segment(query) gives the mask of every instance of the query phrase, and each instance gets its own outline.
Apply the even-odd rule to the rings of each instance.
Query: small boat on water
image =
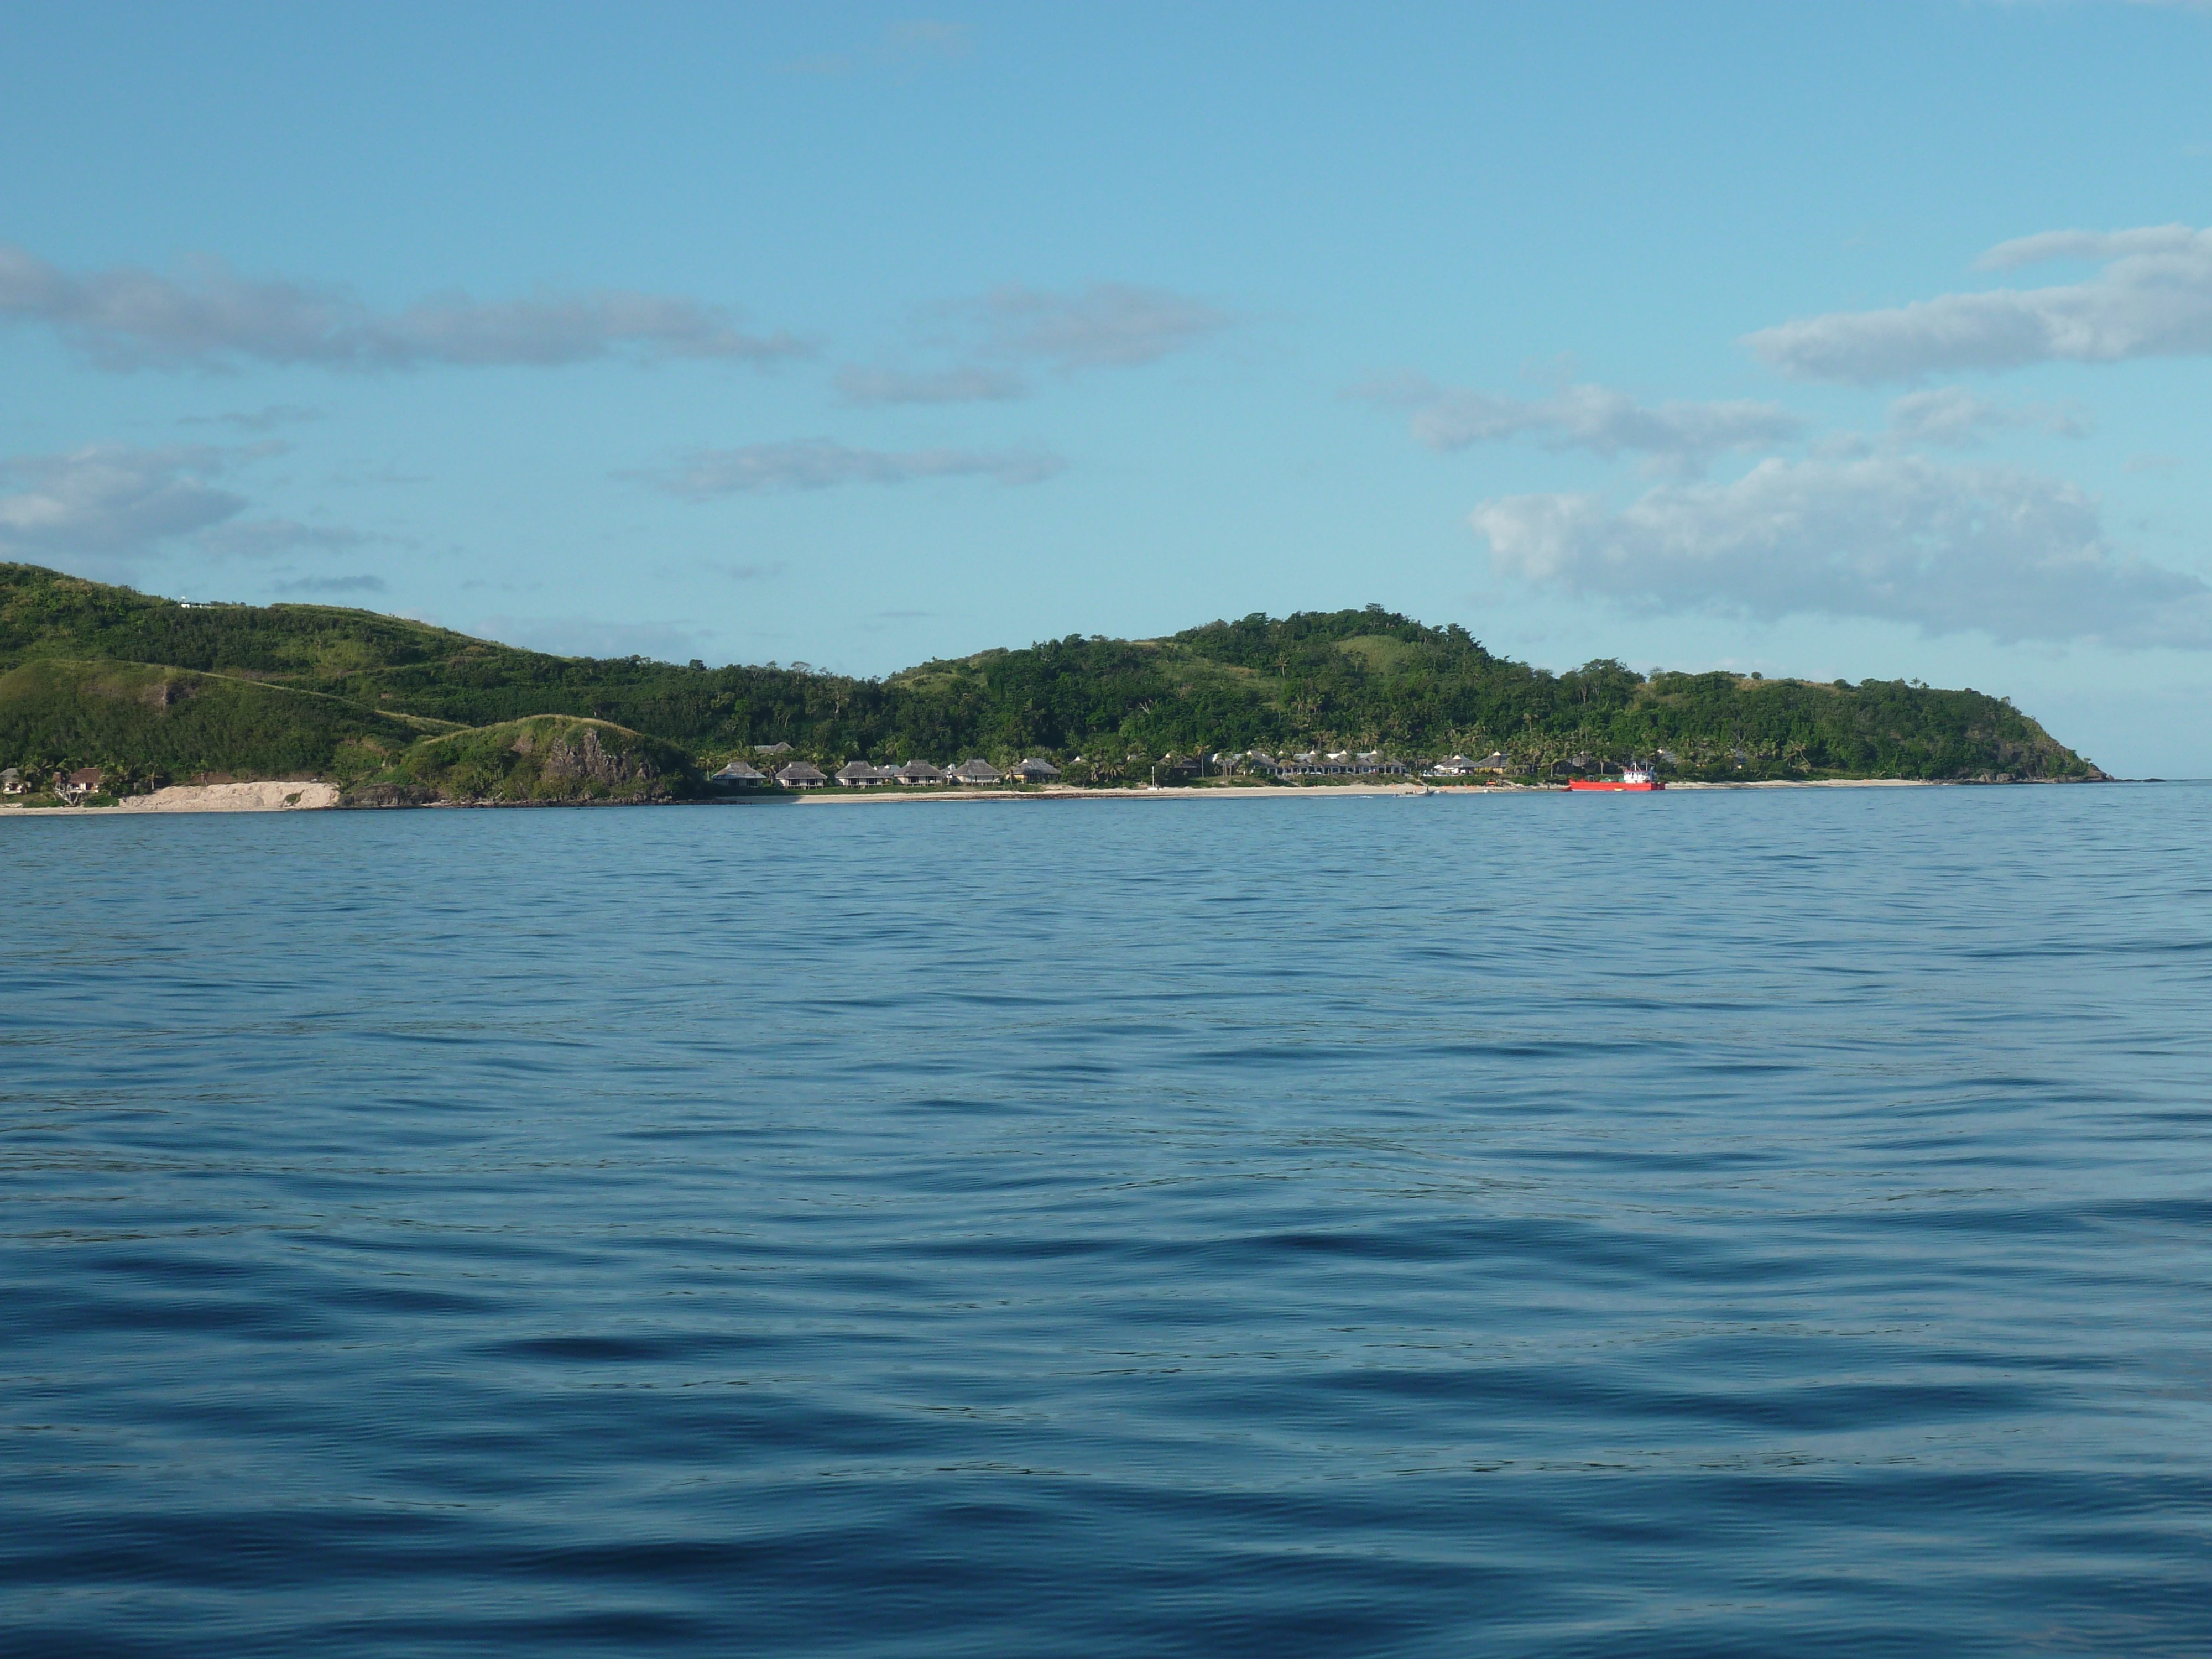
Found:
[[[1601,777],[1570,780],[1567,787],[1570,791],[1591,792],[1656,792],[1665,789],[1664,782],[1658,780],[1649,767],[1631,763],[1615,778]]]

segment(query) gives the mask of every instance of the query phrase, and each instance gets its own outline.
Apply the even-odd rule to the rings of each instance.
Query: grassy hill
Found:
[[[563,715],[544,715],[424,738],[355,787],[366,803],[421,799],[426,794],[449,800],[521,804],[641,801],[672,799],[697,792],[697,771],[690,756],[672,745],[608,723]]]
[[[0,756],[35,780],[56,769],[98,765],[122,789],[210,775],[243,778],[354,778],[385,769],[439,723],[388,715],[335,697],[183,669],[136,662],[43,659],[0,672]]]
[[[827,766],[845,759],[1085,757],[1079,774],[1103,781],[1145,776],[1160,757],[1218,749],[1377,746],[1411,757],[1505,750],[1532,775],[1569,756],[1674,750],[1683,776],[2090,777],[2097,771],[2002,698],[1898,681],[1820,684],[1711,674],[1640,674],[1606,659],[1559,675],[1493,655],[1461,626],[1432,627],[1378,608],[1216,622],[1159,640],[1078,636],[925,664],[878,681],[769,666],[686,667],[648,659],[565,658],[512,647],[396,617],[323,605],[191,606],[26,565],[0,565],[0,672],[51,661],[150,663],[294,696],[238,706],[229,722],[142,726],[167,743],[143,764],[177,771],[252,771],[272,754],[327,756],[297,765],[343,779],[392,774],[393,743],[554,714],[600,723],[708,764],[776,740]],[[40,744],[80,765],[125,757],[85,747],[124,743],[137,728],[109,709],[106,723],[30,697],[0,728],[0,763],[20,763]],[[544,777],[522,763],[501,772],[501,787],[536,791]],[[651,760],[658,778],[676,776],[665,756]]]

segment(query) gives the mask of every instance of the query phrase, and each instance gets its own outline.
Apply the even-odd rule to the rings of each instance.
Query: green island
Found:
[[[1820,683],[1723,673],[1639,672],[1606,659],[1559,674],[1494,655],[1460,625],[1431,626],[1380,608],[1214,622],[1158,640],[1069,637],[923,665],[876,680],[783,666],[568,658],[513,647],[392,616],[315,605],[188,605],[33,566],[0,563],[0,767],[15,770],[15,805],[51,803],[50,780],[82,775],[95,802],[179,784],[270,779],[325,781],[357,805],[696,800],[731,792],[710,775],[731,762],[835,770],[846,763],[1049,761],[1064,787],[1300,787],[1256,762],[1300,752],[1382,756],[1417,774],[1455,756],[1490,781],[1537,785],[1638,756],[1680,781],[1869,780],[2097,781],[2106,775],[2002,697],[1898,680]]]

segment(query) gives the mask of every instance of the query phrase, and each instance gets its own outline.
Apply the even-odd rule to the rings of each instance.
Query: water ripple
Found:
[[[40,912],[0,962],[0,1566],[10,1655],[2195,1655],[2212,1649],[2212,1306],[2203,1295],[2212,1237],[2212,789],[1669,793],[1611,811],[1562,796],[1017,809],[326,815],[0,825],[0,860]]]

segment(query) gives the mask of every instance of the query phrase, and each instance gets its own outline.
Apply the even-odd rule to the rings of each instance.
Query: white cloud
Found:
[[[1018,374],[1003,368],[971,365],[931,371],[909,371],[895,368],[845,365],[836,374],[837,387],[848,403],[861,406],[896,404],[926,404],[1012,399],[1026,395],[1030,387]]]
[[[702,500],[735,493],[818,489],[854,483],[894,484],[921,478],[964,476],[987,477],[1007,484],[1038,483],[1056,474],[1066,465],[1059,458],[1033,452],[936,449],[907,452],[885,452],[851,448],[827,439],[809,439],[695,452],[671,471],[646,476],[656,488],[686,499]]]
[[[372,574],[332,577],[317,577],[277,581],[273,589],[280,594],[323,594],[380,593],[387,592],[387,583],[381,578]]]
[[[699,574],[712,575],[736,583],[772,580],[785,574],[787,568],[783,562],[741,562],[707,558],[696,558],[657,567],[653,573],[659,580],[682,582]]]
[[[0,495],[0,558],[56,559],[114,572],[122,563],[155,556],[173,544],[185,544],[213,556],[262,558],[302,552],[333,552],[357,547],[371,538],[340,526],[313,526],[285,518],[240,518],[251,504],[246,497],[211,482],[225,471],[283,449],[281,444],[228,448],[198,444],[149,447],[97,444],[65,453],[0,458],[0,480],[20,487]]]
[[[991,356],[1041,362],[1066,373],[1081,368],[1142,365],[1188,348],[1227,327],[1231,319],[1224,313],[1197,300],[1164,290],[1115,283],[1095,283],[1079,293],[1054,294],[1011,285],[995,289],[971,307],[987,331],[983,349]]]
[[[1979,442],[1987,433],[1996,430],[2035,428],[2062,437],[2085,436],[2088,428],[2085,418],[2075,410],[2047,404],[2006,405],[1984,399],[1960,386],[1948,386],[1908,393],[1893,401],[1889,411],[1889,431],[1899,441],[1966,447]]]
[[[908,78],[916,70],[964,58],[971,47],[972,32],[967,24],[923,19],[892,22],[885,27],[872,48],[859,55],[850,51],[820,53],[786,62],[780,66],[781,73],[833,78],[851,74],[865,62],[895,72],[900,79]]]
[[[301,551],[327,552],[351,549],[368,539],[359,532],[339,526],[314,526],[288,519],[232,520],[203,532],[194,538],[197,545],[210,554],[258,558]]]
[[[233,518],[247,506],[246,499],[208,482],[227,462],[224,452],[205,445],[141,448],[110,445],[88,447],[64,454],[11,457],[0,461],[0,477],[21,487],[0,497],[0,556],[11,559],[117,560],[145,556],[167,540],[208,530]]]
[[[1422,376],[1407,374],[1355,387],[1352,395],[1380,404],[1411,409],[1410,430],[1416,440],[1437,451],[1457,450],[1475,444],[1529,436],[1554,452],[1581,447],[1610,459],[1625,452],[1641,455],[1652,470],[1686,473],[1701,471],[1717,454],[1788,441],[1802,431],[1803,422],[1776,404],[1749,401],[1680,402],[1644,406],[1624,392],[1595,385],[1569,385],[1545,399],[1524,400],[1437,386]]]
[[[863,404],[996,400],[1029,395],[1028,371],[1042,368],[1066,376],[1086,369],[1139,367],[1194,347],[1231,325],[1231,317],[1201,301],[1162,289],[1104,282],[1075,291],[1055,293],[1007,284],[978,298],[933,307],[923,315],[934,337],[925,344],[951,360],[939,367],[921,369],[848,365],[838,373],[839,388],[848,402]]]
[[[49,325],[101,368],[229,368],[242,361],[315,365],[338,370],[403,370],[430,366],[556,365],[628,352],[647,358],[720,358],[763,364],[810,354],[811,349],[784,331],[765,336],[743,333],[728,311],[690,299],[610,289],[575,296],[544,292],[531,298],[485,303],[457,294],[428,298],[397,313],[379,313],[334,287],[243,278],[221,259],[199,258],[181,280],[127,267],[73,276],[15,246],[0,245],[0,318]]]
[[[294,404],[272,404],[253,411],[230,411],[217,415],[183,416],[177,422],[180,425],[226,425],[244,432],[265,433],[284,425],[317,421],[325,417],[320,410]]]
[[[467,631],[476,636],[559,655],[608,658],[640,656],[678,662],[702,653],[706,643],[715,637],[713,632],[673,623],[626,623],[586,617],[530,617],[495,615],[480,618]]]
[[[2063,259],[2106,261],[2137,255],[2188,252],[2199,234],[2190,227],[2178,223],[2116,232],[2061,231],[2043,233],[1997,244],[1976,260],[1974,268],[1984,270],[2013,270],[2029,264]]]
[[[896,58],[959,58],[969,52],[972,33],[966,24],[916,18],[888,25],[884,33],[884,50]]]
[[[1708,611],[1771,619],[1791,614],[1876,618],[1916,624],[1929,635],[1983,631],[2001,642],[2097,641],[2118,646],[2212,649],[2212,588],[2197,577],[2117,554],[2104,540],[2096,501],[2064,482],[2004,466],[1948,467],[1913,455],[1848,461],[1765,459],[1733,483],[1666,483],[1618,512],[1591,495],[1546,495],[1498,498],[1481,504],[1470,517],[1500,574],[1649,611]]]
[[[2053,232],[2002,244],[1983,257],[1983,264],[2003,270],[2059,257],[2104,261],[2101,271],[2086,282],[2033,289],[1952,294],[1886,310],[1833,313],[1788,322],[1746,337],[1746,343],[1767,363],[1794,378],[1871,384],[1966,369],[1999,370],[2051,360],[2094,362],[2212,354],[2212,233],[2176,225],[2108,233]]]

